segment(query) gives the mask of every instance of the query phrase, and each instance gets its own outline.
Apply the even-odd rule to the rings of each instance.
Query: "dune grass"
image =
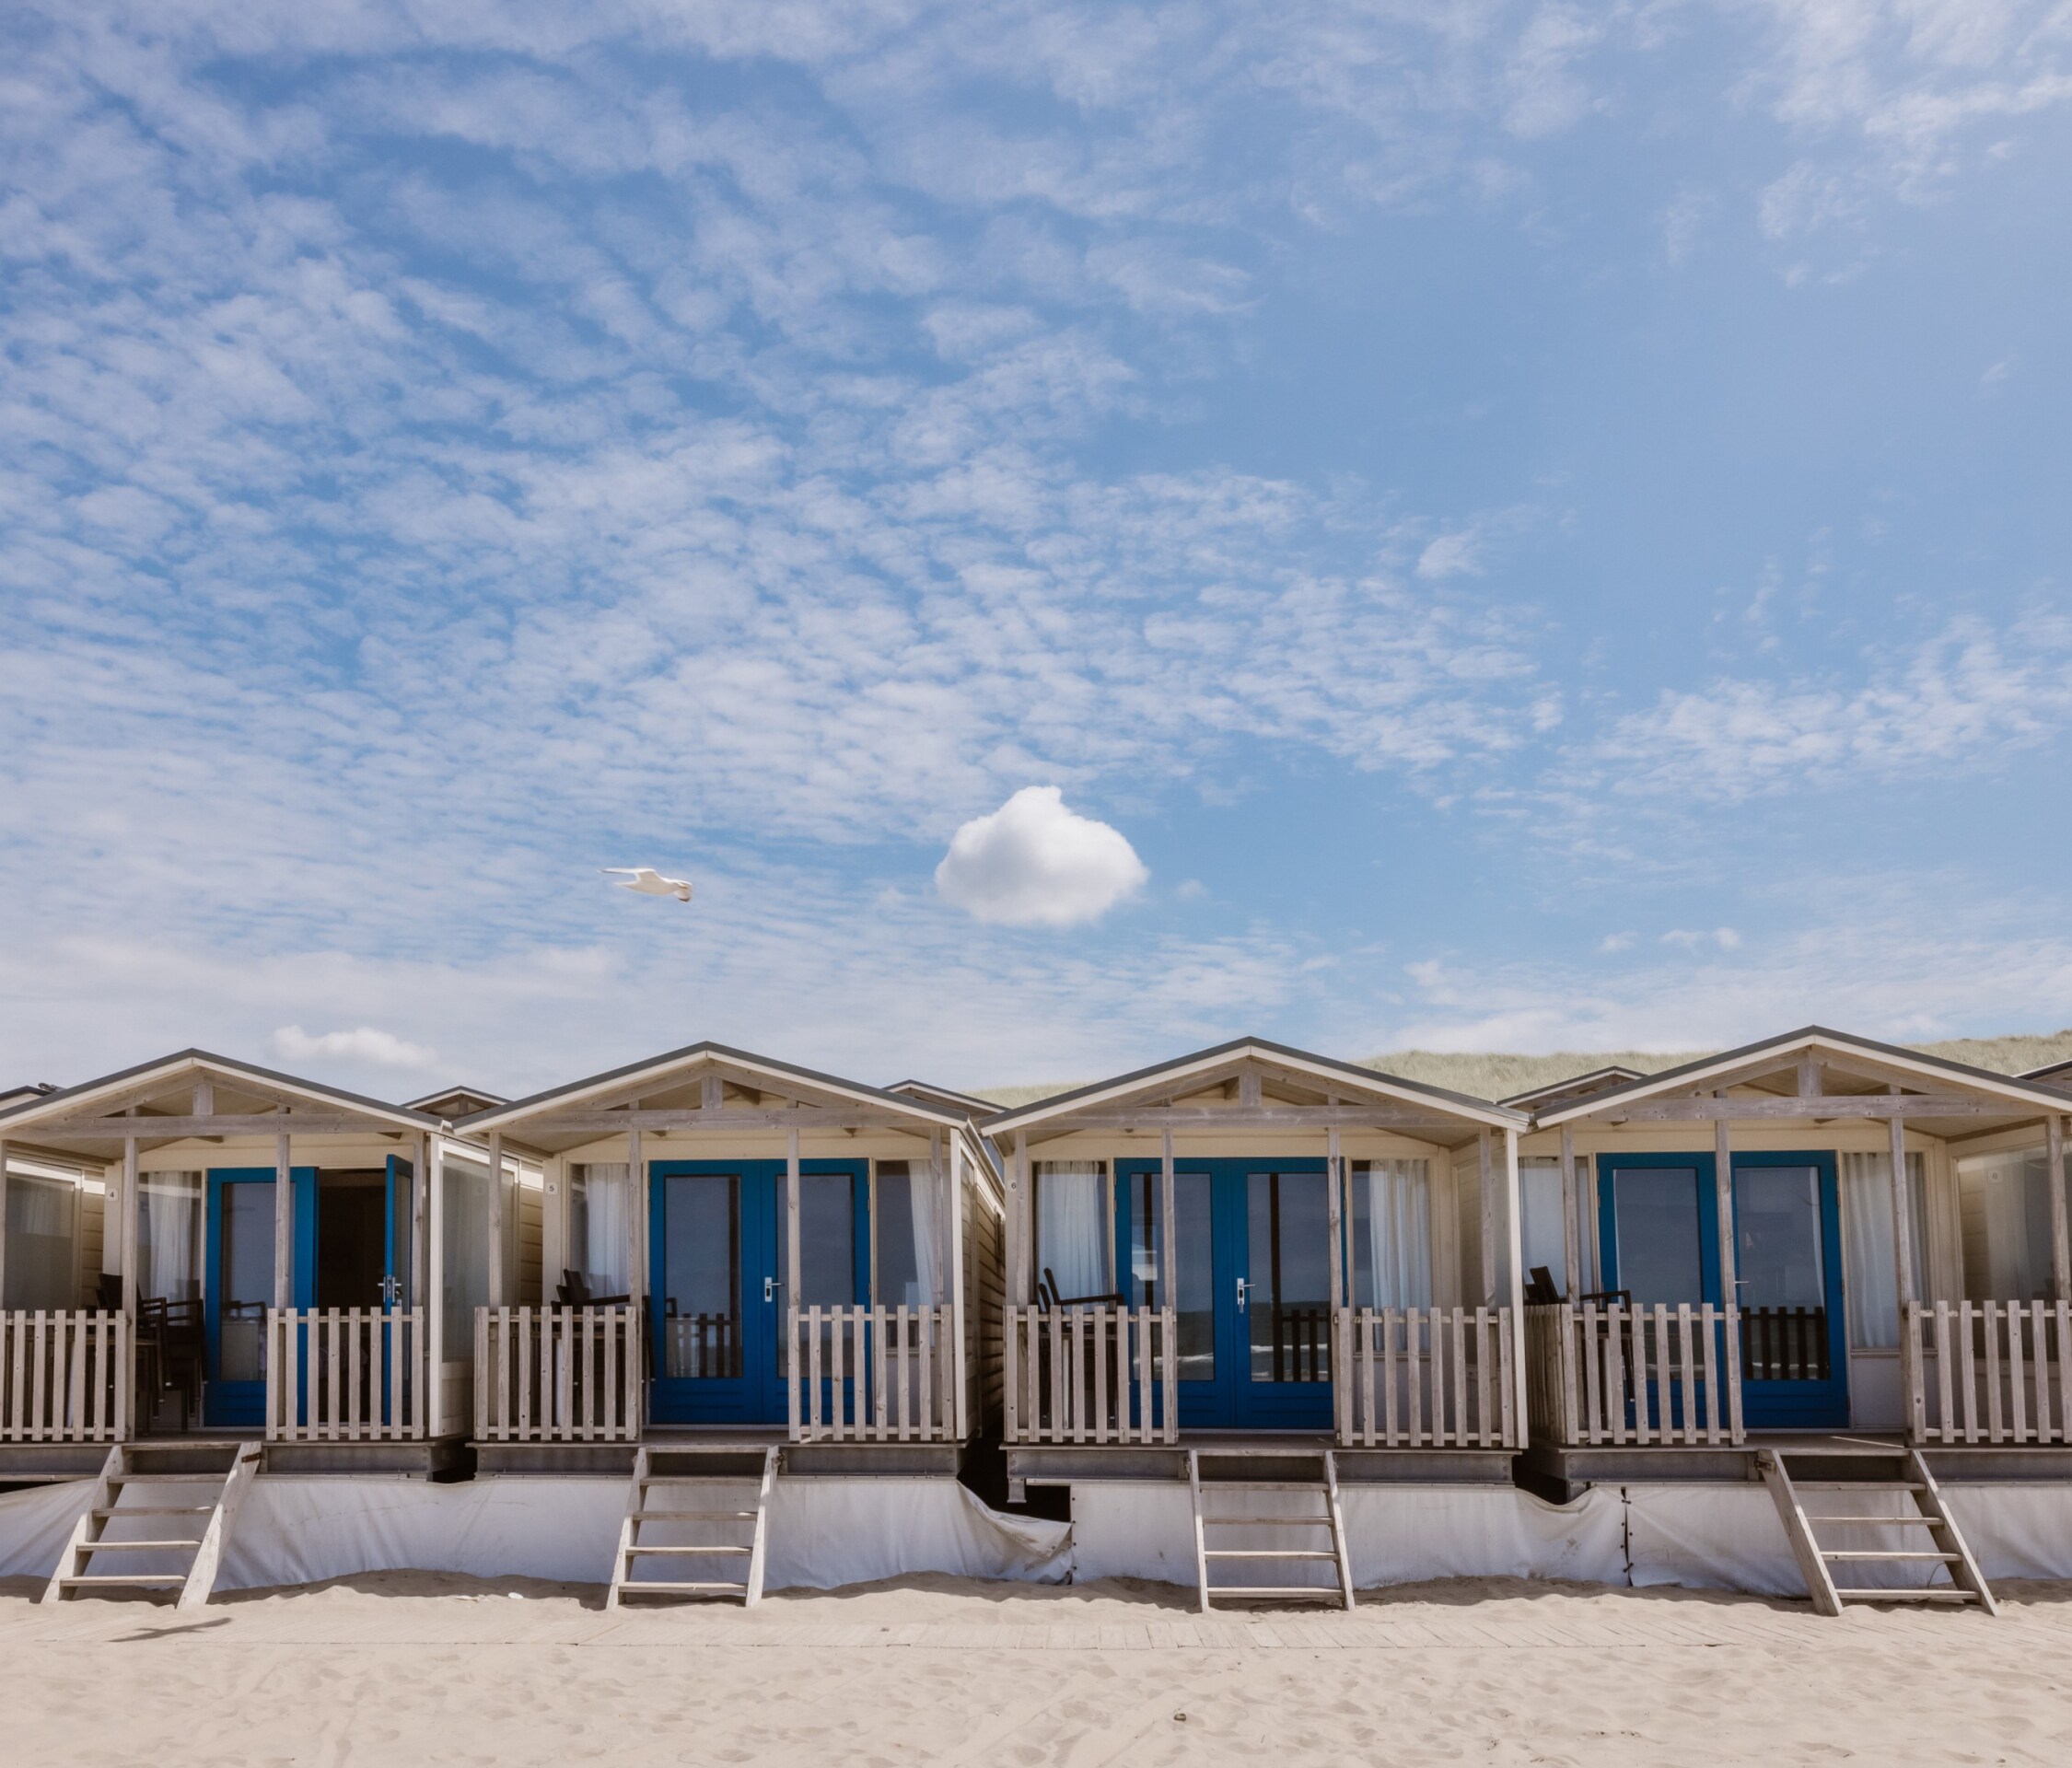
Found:
[[[1502,1099],[1607,1066],[1619,1065],[1649,1075],[1713,1054],[1711,1050],[1659,1051],[1563,1052],[1544,1054],[1439,1052],[1414,1049],[1356,1059],[1360,1064],[1403,1078],[1484,1099]],[[2020,1074],[2049,1064],[2072,1060],[2072,1027],[2053,1033],[1950,1040],[1906,1045],[1919,1052],[2002,1074]],[[1070,1081],[981,1088],[976,1094],[1007,1109],[1047,1098],[1087,1083]]]

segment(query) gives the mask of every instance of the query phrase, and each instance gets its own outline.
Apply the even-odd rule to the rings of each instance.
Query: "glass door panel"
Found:
[[[275,1297],[275,1169],[269,1168],[209,1169],[204,1187],[204,1326],[206,1363],[203,1421],[214,1426],[254,1426],[263,1422],[268,1356],[266,1318]],[[291,1306],[310,1306],[315,1286],[317,1170],[311,1167],[293,1169],[293,1261],[287,1292]]]
[[[663,1285],[661,1297],[664,1377],[688,1381],[740,1380],[743,1362],[741,1292],[741,1175],[716,1172],[675,1174],[663,1179]]]
[[[1251,1384],[1330,1383],[1330,1260],[1327,1180],[1322,1171],[1251,1171],[1246,1175],[1247,1271],[1240,1302],[1247,1320],[1248,1372]]]
[[[262,1382],[265,1375],[264,1313],[273,1303],[275,1267],[274,1187],[271,1181],[226,1186],[218,1225],[220,1272],[218,1379],[230,1382]]]
[[[1618,1171],[1613,1193],[1617,1287],[1628,1291],[1635,1306],[1696,1304],[1717,1296],[1706,1287],[1700,1173],[1694,1166],[1627,1169]]]
[[[1735,1272],[1740,1304],[1744,1416],[1752,1426],[1845,1425],[1848,1422],[1845,1325],[1838,1256],[1839,1214],[1833,1155],[1737,1155],[1733,1161]]]

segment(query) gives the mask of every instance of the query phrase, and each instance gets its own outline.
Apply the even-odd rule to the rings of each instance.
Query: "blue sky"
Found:
[[[192,1041],[402,1096],[453,1078],[518,1091],[708,1035],[882,1081],[915,1070],[956,1085],[1079,1078],[1251,1029],[1320,1049],[1694,1047],[1817,1019],[1897,1039],[2056,1028],[2072,1020],[2072,598],[2066,587],[2072,13],[2005,0],[1124,6],[161,3],[11,6],[0,27],[0,1043],[7,1078],[76,1079]],[[1028,834],[936,877],[957,832],[1036,787]],[[597,867],[647,863],[696,880],[691,907],[613,890]]]

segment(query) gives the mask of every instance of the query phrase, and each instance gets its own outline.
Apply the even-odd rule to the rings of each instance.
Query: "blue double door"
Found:
[[[1740,1309],[1743,1414],[1748,1426],[1759,1428],[1841,1428],[1849,1423],[1846,1342],[1835,1161],[1832,1152],[1735,1153],[1730,1162],[1736,1301]],[[1606,1289],[1629,1291],[1635,1307],[1725,1302],[1716,1156],[1703,1154],[1598,1156],[1600,1237]]]
[[[648,1163],[653,1354],[652,1415],[658,1424],[780,1424],[787,1419],[784,1211],[786,1167],[783,1161],[667,1161]],[[868,1163],[862,1160],[806,1160],[800,1165],[800,1307],[859,1306],[869,1297]],[[824,1379],[823,1415],[833,1406],[832,1381]]]
[[[1180,1423],[1182,1428],[1325,1430],[1332,1426],[1332,1329],[1328,1179],[1322,1159],[1256,1160],[1222,1158],[1179,1160],[1174,1174]],[[1122,1160],[1116,1166],[1115,1209],[1116,1263],[1125,1298],[1135,1309],[1164,1306],[1162,1162]]]
[[[263,1422],[268,1355],[266,1315],[275,1297],[276,1170],[269,1168],[213,1169],[206,1173],[203,1314],[206,1363],[203,1420],[211,1426],[255,1427]],[[290,1307],[390,1311],[409,1306],[410,1161],[390,1157],[382,1167],[340,1170],[291,1168],[292,1225],[288,1292]],[[313,1366],[306,1348],[298,1361],[306,1382]],[[386,1407],[388,1395],[368,1394],[366,1403]]]

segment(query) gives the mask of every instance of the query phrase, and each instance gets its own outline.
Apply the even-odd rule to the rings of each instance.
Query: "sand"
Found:
[[[1862,1610],[1824,1621],[1800,1604],[1682,1591],[1631,1591],[1504,1580],[1438,1584],[1374,1593],[1354,1612],[1192,1614],[1180,1590],[1119,1582],[1061,1588],[921,1578],[837,1593],[774,1595],[758,1609],[676,1608],[604,1614],[595,1588],[389,1574],[293,1590],[226,1596],[191,1616],[135,1600],[33,1607],[25,1581],[0,1581],[6,1761],[18,1764],[669,1763],[1323,1763],[2064,1762],[2072,1760],[2072,1586],[2008,1586],[2002,1615]]]

